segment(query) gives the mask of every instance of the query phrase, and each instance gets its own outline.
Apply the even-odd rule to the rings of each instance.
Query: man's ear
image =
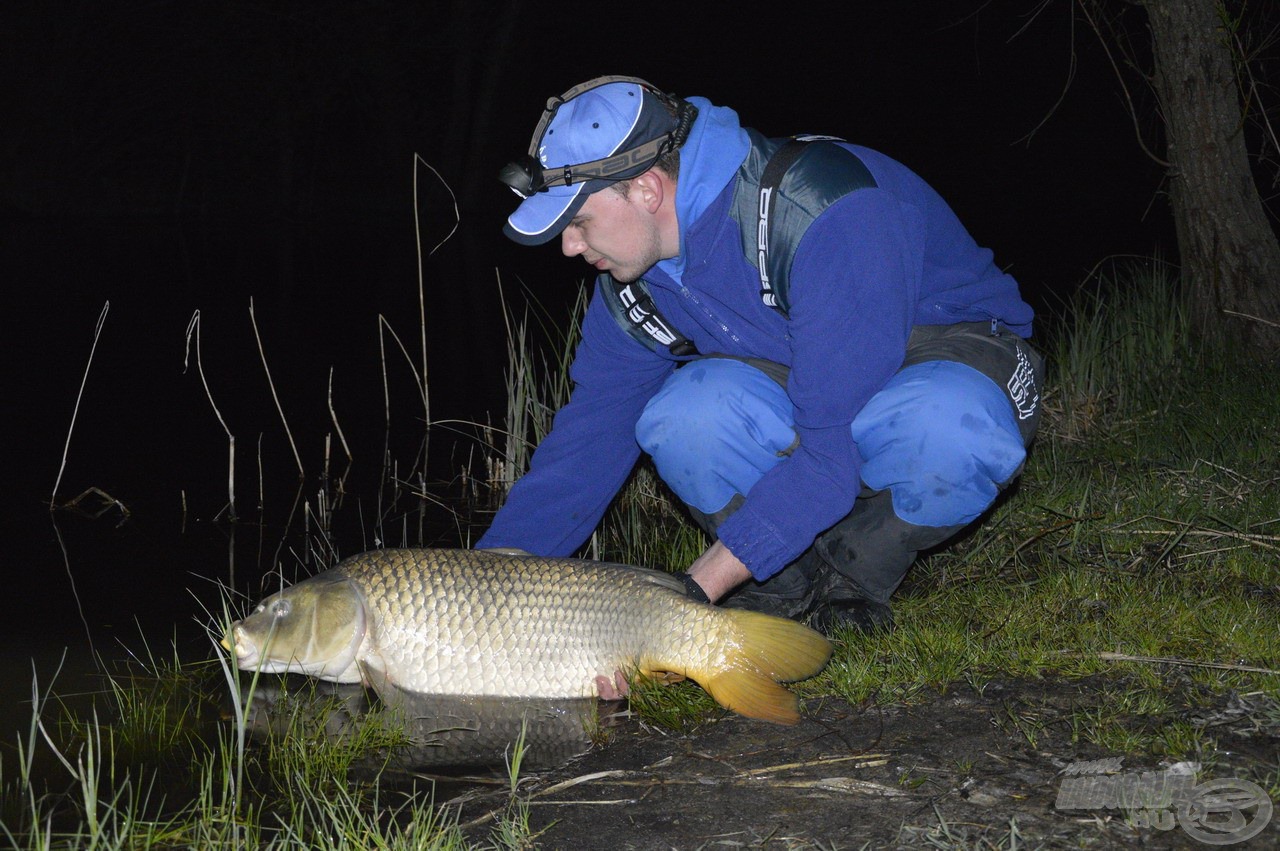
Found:
[[[651,168],[650,170],[636,177],[631,179],[632,202],[640,206],[651,214],[655,213],[660,209],[665,198],[674,190],[674,186],[667,181],[662,174]]]

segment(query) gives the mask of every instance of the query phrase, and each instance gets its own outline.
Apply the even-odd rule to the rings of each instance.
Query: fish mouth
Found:
[[[220,645],[234,656],[238,668],[246,670],[256,667],[261,656],[255,644],[247,639],[241,626],[234,625],[220,641]]]

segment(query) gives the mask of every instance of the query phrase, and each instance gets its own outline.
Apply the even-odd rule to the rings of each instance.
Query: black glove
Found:
[[[682,571],[675,574],[683,583],[685,587],[687,596],[696,601],[701,603],[710,604],[710,599],[703,589],[687,572]]]

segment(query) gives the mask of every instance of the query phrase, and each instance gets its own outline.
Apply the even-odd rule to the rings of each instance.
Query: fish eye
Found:
[[[271,613],[274,617],[278,618],[287,616],[290,611],[290,605],[288,600],[278,600],[271,605]]]

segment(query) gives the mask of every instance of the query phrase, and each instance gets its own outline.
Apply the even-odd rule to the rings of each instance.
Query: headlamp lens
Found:
[[[518,195],[522,198],[527,198],[539,191],[543,191],[547,188],[542,179],[542,170],[540,164],[530,156],[526,155],[519,160],[508,163],[500,170],[499,179],[508,186]]]

